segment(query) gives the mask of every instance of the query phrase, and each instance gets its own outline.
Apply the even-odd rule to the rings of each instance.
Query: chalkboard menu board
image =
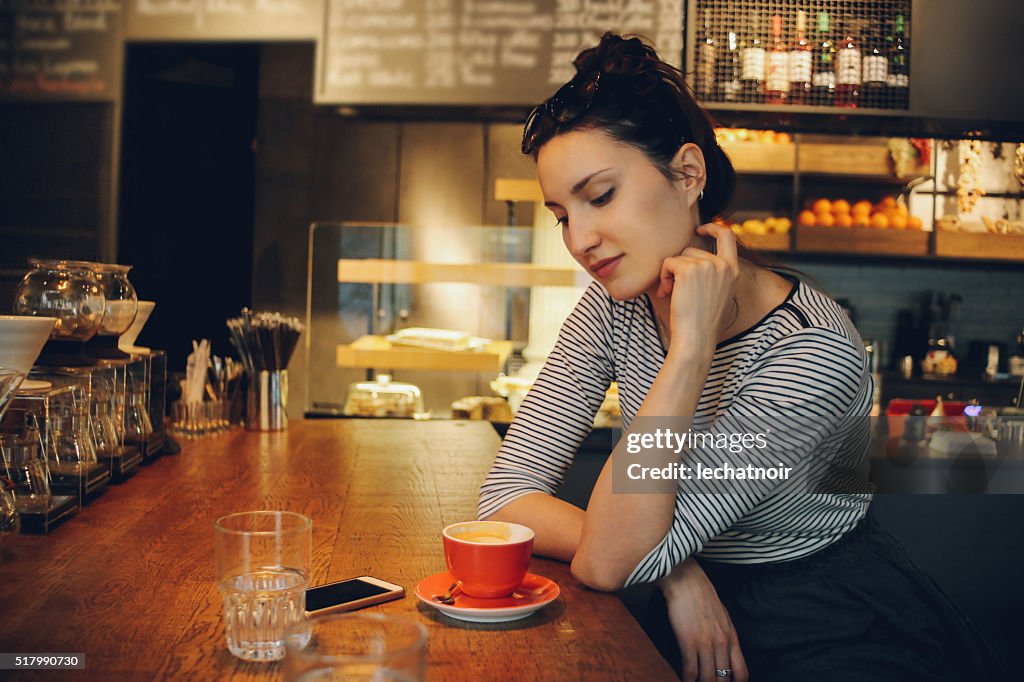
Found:
[[[327,0],[325,34],[318,46],[316,102],[342,104],[529,105],[540,101],[573,75],[572,60],[581,49],[595,45],[606,30],[640,34],[651,40],[663,57],[679,66],[682,55],[682,0]]]
[[[122,20],[120,0],[0,0],[0,99],[62,100],[115,100],[120,90],[122,42],[121,35]]]
[[[129,40],[180,40],[184,41],[237,40],[314,40],[321,36],[323,21],[323,0],[127,0],[125,12],[125,37]]]

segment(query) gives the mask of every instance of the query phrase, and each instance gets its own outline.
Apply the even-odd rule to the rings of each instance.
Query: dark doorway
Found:
[[[150,44],[127,46],[121,152],[118,262],[135,266],[130,276],[141,299],[157,301],[155,310],[137,343],[167,349],[170,371],[182,370],[194,339],[210,338],[215,355],[231,352],[224,320],[251,303],[251,285],[255,173],[254,142],[256,138],[260,49],[256,44]]]

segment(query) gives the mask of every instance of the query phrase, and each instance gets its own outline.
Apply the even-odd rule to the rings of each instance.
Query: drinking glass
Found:
[[[284,671],[286,682],[326,682],[332,680],[343,680],[353,682],[416,682],[425,680],[425,656],[428,630],[421,624],[408,618],[375,613],[346,613],[315,616],[291,626],[285,636],[286,653]]]
[[[229,651],[245,661],[277,661],[284,656],[284,630],[290,625],[302,619],[305,614],[305,591],[309,583],[312,520],[302,514],[285,511],[255,511],[231,514],[220,518],[215,522],[216,576],[223,603],[226,637]]]

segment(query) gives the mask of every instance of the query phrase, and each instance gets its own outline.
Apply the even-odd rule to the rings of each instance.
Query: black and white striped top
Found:
[[[796,280],[788,298],[750,329],[718,344],[692,428],[713,430],[744,416],[771,415],[781,426],[765,461],[799,465],[806,462],[839,461],[847,478],[860,478],[863,485],[838,485],[823,493],[790,493],[776,482],[716,494],[693,494],[692,483],[678,488],[673,522],[669,533],[635,568],[626,584],[655,581],[691,554],[718,561],[737,563],[779,562],[806,556],[837,540],[863,517],[871,501],[866,470],[868,435],[865,418],[870,412],[872,383],[861,339],[841,308],[830,298]],[[480,494],[478,516],[484,518],[516,498],[532,492],[555,493],[575,453],[589,431],[610,383],[617,380],[623,424],[628,428],[665,359],[650,301],[646,295],[627,301],[614,301],[596,282],[591,284],[564,324],[552,353],[515,417]],[[682,455],[688,459],[701,456],[691,450]]]

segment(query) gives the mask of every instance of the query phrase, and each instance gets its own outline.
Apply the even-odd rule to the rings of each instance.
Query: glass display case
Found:
[[[434,418],[451,416],[453,402],[468,396],[494,396],[490,384],[500,376],[534,372],[547,354],[559,328],[591,279],[568,257],[558,231],[510,226],[453,227],[414,227],[391,224],[345,223],[315,223],[310,228],[305,349],[308,369],[304,408],[307,416],[344,416],[348,386],[363,381],[374,381],[379,373],[391,375],[393,380],[420,388],[423,407],[407,411],[410,417],[428,411]]]

